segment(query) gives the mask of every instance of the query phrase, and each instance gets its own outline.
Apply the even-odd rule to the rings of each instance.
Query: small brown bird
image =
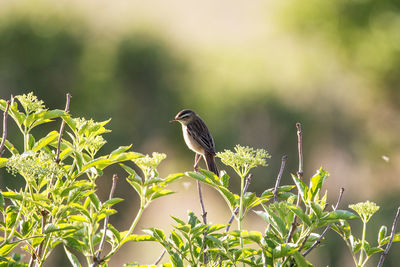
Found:
[[[218,171],[215,160],[215,147],[213,139],[206,125],[202,119],[193,111],[188,109],[184,109],[177,114],[174,119],[169,122],[177,121],[181,123],[182,127],[183,134],[186,144],[190,149],[196,153],[195,160],[194,169],[197,170],[197,167],[202,155],[206,163],[208,170],[213,171],[218,177]]]

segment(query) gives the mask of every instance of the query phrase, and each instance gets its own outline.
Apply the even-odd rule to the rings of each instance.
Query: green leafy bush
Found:
[[[327,192],[322,192],[322,187],[330,173],[320,168],[307,184],[303,179],[301,165],[297,175],[292,175],[293,185],[278,185],[284,169],[283,163],[275,187],[266,190],[259,196],[247,190],[252,178],[250,171],[257,166],[267,166],[267,160],[270,156],[267,151],[238,145],[232,151],[226,150],[217,155],[225,165],[233,168],[241,182],[240,193],[236,194],[229,189],[230,176],[223,170],[218,176],[208,170],[171,174],[164,178],[160,177],[157,168],[167,155],[155,152],[150,156],[131,151],[131,146],[120,146],[106,155],[97,156],[106,141],[103,135],[110,131],[105,127],[109,121],[99,122],[82,118],[74,118],[69,113],[69,94],[65,110],[50,110],[31,93],[17,96],[10,101],[0,100],[0,108],[15,121],[22,135],[24,145],[21,153],[9,140],[5,140],[5,129],[2,140],[7,157],[0,157],[0,167],[5,168],[10,174],[22,176],[26,185],[18,190],[7,190],[0,193],[0,210],[2,217],[0,224],[0,264],[14,266],[42,266],[53,249],[63,245],[65,253],[73,266],[82,266],[77,257],[78,253],[85,258],[88,266],[106,266],[111,257],[127,242],[137,242],[150,241],[159,243],[169,255],[167,266],[313,266],[305,257],[322,242],[327,231],[332,229],[342,237],[349,248],[354,259],[355,266],[364,266],[372,255],[381,253],[380,265],[386,256],[392,242],[400,241],[400,234],[395,232],[400,209],[393,223],[392,232],[388,235],[386,226],[382,226],[379,232],[377,246],[373,247],[365,240],[367,223],[379,208],[375,203],[367,202],[348,206],[358,214],[338,208],[343,191],[341,189],[336,206],[329,209],[327,203]],[[174,229],[167,233],[161,229],[153,228],[145,229],[143,235],[137,235],[133,232],[145,209],[153,200],[174,193],[166,187],[185,175],[211,187],[221,194],[233,216],[225,222],[217,224],[207,224],[206,219],[207,212],[203,210],[202,221],[190,210],[187,220],[171,216],[175,222]],[[96,181],[106,167],[117,164],[127,172],[127,181],[140,197],[139,209],[128,230],[121,231],[108,222],[108,217],[118,212],[112,207],[123,199],[113,196],[118,176],[114,175],[109,199],[102,202],[97,195]],[[246,215],[256,207],[255,213],[265,221],[264,232],[243,229],[242,222]],[[59,131],[51,131],[41,139],[31,135],[34,128],[39,127],[58,119],[62,123]],[[351,231],[349,220],[360,219],[364,225],[361,239],[356,238]],[[127,162],[133,162],[142,172],[138,174]],[[234,220],[238,223],[238,230],[229,230]],[[148,266],[132,262],[125,266]],[[108,250],[103,250],[106,242],[110,245]],[[19,249],[25,250],[24,254],[19,253]]]

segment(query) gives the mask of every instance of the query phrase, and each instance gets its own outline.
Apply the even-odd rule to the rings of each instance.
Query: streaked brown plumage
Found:
[[[208,169],[218,175],[218,171],[215,160],[215,147],[213,139],[205,123],[195,112],[191,110],[186,109],[179,112],[172,121],[176,121],[181,122],[184,139],[187,145],[190,149],[196,153],[195,162],[195,169],[197,169],[197,165],[199,161],[198,155],[202,155],[206,163]]]

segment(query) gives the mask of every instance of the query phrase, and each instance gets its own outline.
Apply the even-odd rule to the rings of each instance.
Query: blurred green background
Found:
[[[378,228],[382,223],[390,227],[399,201],[400,184],[398,176],[400,169],[400,2],[396,0],[356,0],[212,1],[127,1],[86,0],[30,1],[1,0],[0,5],[0,98],[32,91],[50,107],[64,109],[66,92],[72,93],[71,114],[100,121],[111,118],[111,133],[106,136],[108,143],[102,151],[133,143],[135,151],[149,154],[155,150],[169,155],[161,166],[161,174],[191,170],[194,154],[185,147],[179,126],[167,123],[182,108],[193,108],[207,123],[214,137],[217,151],[231,149],[238,143],[268,150],[272,156],[268,167],[256,169],[250,190],[260,192],[274,184],[282,156],[286,154],[289,158],[282,183],[291,183],[289,174],[297,170],[296,121],[302,122],[304,139],[305,177],[310,177],[321,166],[331,173],[326,185],[331,203],[335,203],[340,187],[345,187],[345,192],[341,208],[347,208],[347,204],[367,200],[375,201],[381,208],[369,225],[369,241],[375,245]],[[173,188],[178,193],[162,201],[157,201],[147,210],[137,230],[152,226],[170,229],[172,222],[168,215],[185,217],[188,209],[200,213],[195,183],[187,179]],[[313,251],[309,259],[318,266],[351,266],[350,254],[342,241],[333,233],[328,233],[329,244]],[[155,261],[162,249],[149,243],[125,246],[109,266],[118,266],[133,261],[149,264]],[[138,204],[136,195],[121,178],[115,195],[126,199],[116,207],[121,212],[110,219],[112,223],[123,229],[134,216]],[[225,223],[230,216],[222,199],[214,192],[205,188],[208,216],[213,223]],[[107,197],[113,172],[123,173],[111,168],[99,181],[99,190]],[[400,261],[400,244],[394,244],[384,266],[397,266]],[[61,251],[54,253],[47,266],[70,266]],[[18,186],[21,181],[3,172],[0,178],[1,188]],[[248,228],[262,230],[263,221],[253,215],[246,222]],[[17,143],[20,138],[10,122],[9,139]],[[233,191],[240,182],[232,178]],[[360,236],[358,221],[353,225]]]

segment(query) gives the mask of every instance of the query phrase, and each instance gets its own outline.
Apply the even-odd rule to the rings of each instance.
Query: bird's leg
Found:
[[[194,169],[197,173],[198,169],[198,165],[201,159],[201,157],[197,152],[195,155],[195,160]]]

